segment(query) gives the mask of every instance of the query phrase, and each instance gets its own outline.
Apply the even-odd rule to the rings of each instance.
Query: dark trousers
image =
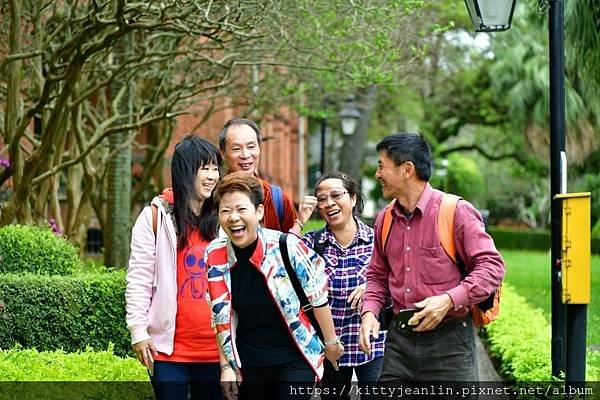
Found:
[[[371,385],[377,382],[381,369],[383,361],[383,357],[379,357],[367,363],[358,366],[350,367],[340,367],[338,372],[335,370],[330,362],[327,359],[324,364],[324,374],[320,384],[324,390],[321,396],[321,400],[349,400],[351,396],[351,389],[353,372],[356,373],[359,388],[365,385]],[[376,399],[376,396],[361,394],[360,397],[362,400],[369,399]]]
[[[192,400],[209,399],[222,400],[222,393],[220,387],[220,368],[219,363],[196,363],[155,361],[154,368],[154,373],[151,379],[156,398],[158,400],[187,400],[189,395]]]
[[[305,361],[294,361],[286,363],[272,366],[254,367],[242,365],[242,371],[243,381],[239,388],[238,400],[292,399],[296,400],[309,399],[314,390],[315,374],[311,367]]]
[[[385,344],[384,360],[379,380],[382,383],[425,382],[458,382],[465,383],[478,381],[478,375],[475,344],[475,333],[471,318],[467,317],[462,319],[457,319],[440,326],[433,331],[421,332],[401,332],[395,327],[391,327],[388,332]]]

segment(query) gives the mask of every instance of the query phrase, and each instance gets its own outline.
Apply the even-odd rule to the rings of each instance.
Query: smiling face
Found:
[[[342,179],[324,179],[318,186],[315,192],[317,199],[317,206],[321,217],[325,219],[330,228],[334,229],[342,226],[353,218],[353,210],[357,200],[355,195],[350,195],[344,185]]]
[[[409,162],[396,166],[393,161],[388,155],[386,151],[381,151],[379,155],[378,166],[375,177],[381,184],[384,197],[387,199],[397,198],[403,194],[406,190],[406,181],[410,175],[405,165]]]
[[[211,195],[219,179],[219,168],[216,164],[212,163],[200,167],[197,172],[196,177],[194,184],[195,193],[201,201],[208,199]]]
[[[255,207],[248,195],[242,192],[236,191],[225,193],[221,196],[219,203],[219,222],[221,227],[234,245],[240,248],[244,248],[251,244],[257,239],[259,224],[263,217],[264,209],[262,204]]]
[[[260,149],[257,134],[250,126],[243,124],[228,127],[225,142],[225,149],[221,152],[224,159],[226,159],[230,172],[242,171],[252,175],[257,172],[260,154]]]

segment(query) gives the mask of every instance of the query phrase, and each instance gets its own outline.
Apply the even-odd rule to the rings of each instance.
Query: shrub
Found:
[[[34,347],[40,350],[53,350],[62,348],[70,353],[89,346],[95,349],[106,349],[110,341],[114,344],[114,352],[121,357],[130,351],[130,338],[125,322],[125,271],[120,271],[101,274],[80,274],[73,276],[49,276],[30,274],[4,274],[0,280],[0,301],[5,303],[5,312],[0,321],[0,348],[12,348],[16,343],[28,348]]]
[[[510,249],[531,250],[548,251],[551,247],[551,235],[549,231],[519,230],[515,230],[504,228],[494,227],[490,227],[486,229],[493,238],[496,245],[499,249]],[[591,237],[591,254],[600,254],[600,237]]]
[[[473,159],[461,154],[453,153],[448,158],[449,163],[447,169],[447,177],[445,190],[451,193],[461,196],[472,203],[479,207],[483,207],[486,205],[482,203],[482,198],[485,191],[485,185],[484,178],[477,164]]]
[[[501,360],[502,364],[501,370],[504,374],[518,382],[551,381],[550,339],[551,333],[550,328],[541,310],[535,308],[528,304],[525,298],[518,295],[514,289],[505,283],[503,287],[501,303],[501,311],[497,320],[486,328],[489,335],[490,350],[493,355]]]
[[[37,399],[153,399],[152,389],[145,369],[135,358],[121,358],[114,355],[110,346],[107,351],[95,352],[88,348],[83,351],[68,354],[61,350],[49,352],[39,352],[34,349],[25,349],[17,347],[7,351],[0,352],[0,381],[13,381],[12,383],[4,382],[0,386],[0,398]]]
[[[122,358],[113,354],[113,346],[109,345],[106,351],[95,351],[90,348],[72,353],[66,353],[62,350],[40,352],[35,349],[27,349],[17,346],[9,350],[0,352],[0,369],[3,373],[0,380],[11,381],[140,381],[149,381],[148,376],[145,368],[140,364],[138,360],[130,357]]]
[[[509,285],[504,282],[501,303],[501,311],[497,320],[487,326],[489,349],[492,355],[501,361],[501,370],[509,379],[519,383],[550,381],[552,380],[550,349],[551,337],[551,328],[541,309],[532,306]],[[587,352],[586,381],[598,381],[600,377],[600,352]]]
[[[57,236],[48,229],[41,229],[34,226],[8,225],[0,228],[0,273],[7,273],[12,272],[19,273],[30,272],[49,275],[68,275],[81,268],[82,263],[78,255],[77,249],[65,239]]]

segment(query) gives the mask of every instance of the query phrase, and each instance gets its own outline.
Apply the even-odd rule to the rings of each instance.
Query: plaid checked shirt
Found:
[[[366,283],[366,271],[369,264],[373,247],[374,233],[373,229],[356,218],[358,229],[357,233],[349,247],[345,249],[340,246],[331,230],[327,227],[318,240],[323,244],[323,254],[326,264],[325,270],[328,276],[329,290],[329,302],[337,335],[339,336],[344,345],[345,351],[339,362],[339,366],[356,366],[364,364],[372,360],[383,356],[386,332],[380,332],[378,339],[372,341],[372,348],[371,355],[366,355],[359,349],[358,342],[360,323],[360,310],[353,310],[347,301],[348,297],[357,286]],[[313,249],[316,230],[306,232],[302,240]]]

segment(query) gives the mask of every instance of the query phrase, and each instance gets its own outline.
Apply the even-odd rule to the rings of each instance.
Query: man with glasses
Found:
[[[467,275],[462,277],[459,267],[453,263],[440,244],[437,226],[437,215],[443,195],[441,191],[432,188],[428,182],[431,172],[431,150],[421,134],[399,133],[384,138],[376,147],[379,154],[378,168],[375,176],[382,186],[384,197],[395,200],[392,210],[392,223],[386,244],[382,243],[383,212],[376,218],[374,249],[367,273],[367,286],[363,298],[359,341],[361,349],[368,354],[371,350],[371,341],[379,335],[379,323],[376,317],[391,293],[396,319],[387,333],[383,365],[379,378],[380,382],[435,382],[452,381],[473,382],[478,380],[473,323],[468,311],[475,305],[484,300],[497,289],[504,275],[504,263],[491,238],[486,232],[481,216],[474,206],[461,199],[456,203],[453,227],[453,237],[457,255],[466,267]],[[409,311],[400,310],[417,309],[407,323],[400,323],[404,315],[410,315]]]
[[[279,186],[271,184],[258,176],[258,167],[260,155],[261,134],[260,129],[256,123],[250,120],[242,118],[233,118],[226,122],[221,131],[219,139],[219,146],[222,156],[226,161],[229,169],[229,173],[241,171],[257,177],[262,182],[264,197],[264,208],[263,227],[286,232],[293,228],[295,233],[299,233],[304,223],[296,219],[297,215],[294,204],[290,196],[281,190]]]

